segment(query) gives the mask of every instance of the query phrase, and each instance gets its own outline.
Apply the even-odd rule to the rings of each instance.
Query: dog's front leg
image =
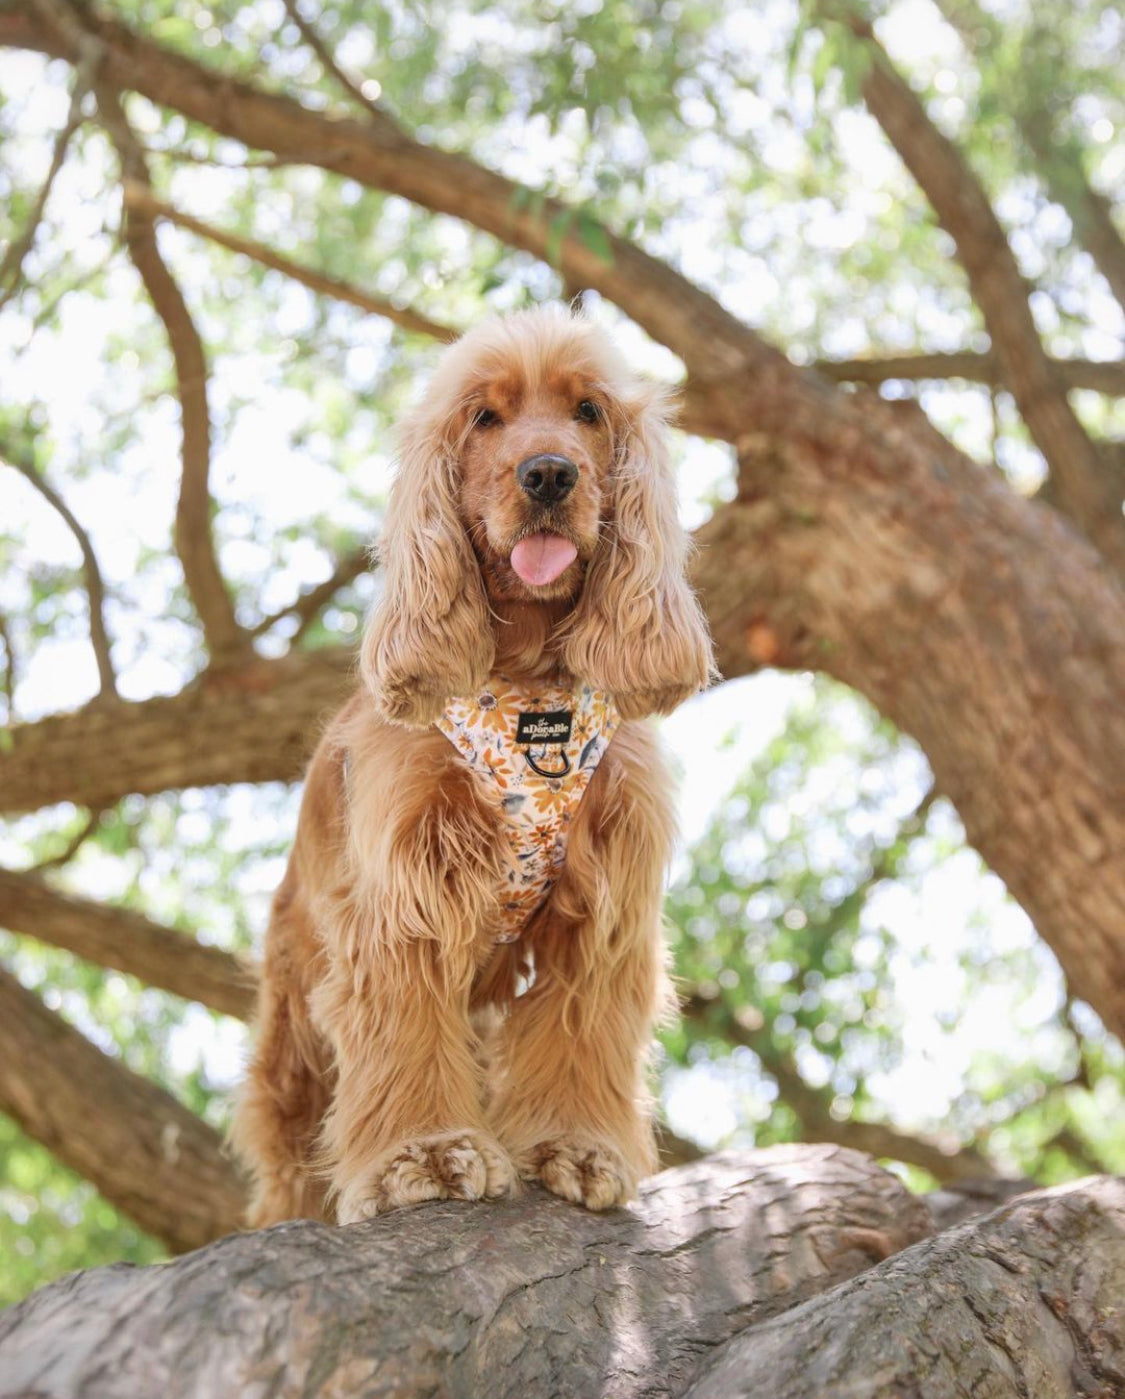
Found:
[[[325,922],[326,974],[313,997],[314,1016],[335,1050],[336,1088],[320,1139],[341,1224],[427,1200],[496,1198],[511,1192],[515,1178],[510,1161],[486,1125],[481,1103],[481,1074],[468,1010],[474,972],[489,948],[481,933],[490,914],[495,915],[494,818],[476,804],[467,788],[437,793],[419,809],[399,809],[396,829],[381,829],[381,855],[327,911]]]
[[[655,936],[639,936],[615,970],[615,999],[591,996],[590,979],[572,963],[576,978],[569,983],[557,977],[558,963],[545,975],[538,971],[535,987],[516,1003],[501,1034],[497,1056],[501,1071],[491,1117],[494,1129],[524,1178],[541,1180],[552,1192],[596,1211],[624,1203],[633,1196],[640,1180],[656,1168],[656,1156],[643,1073],[660,995],[661,968]],[[559,927],[551,936],[582,937],[581,927]]]
[[[646,731],[629,725],[615,740],[591,784],[572,829],[565,872],[548,910],[532,931],[536,980],[514,1004],[497,1042],[495,1096],[489,1117],[523,1177],[540,1179],[552,1192],[596,1210],[624,1203],[657,1162],[644,1074],[655,1023],[668,1000],[661,929],[662,880],[672,838],[671,800],[656,746]]]

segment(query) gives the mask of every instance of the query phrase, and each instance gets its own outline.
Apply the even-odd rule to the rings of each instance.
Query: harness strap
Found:
[[[499,809],[506,839],[504,881],[497,941],[515,941],[550,893],[563,867],[570,824],[620,720],[612,696],[587,686],[571,688],[548,682],[518,683],[496,674],[477,696],[453,698],[436,723],[477,778],[487,796]]]

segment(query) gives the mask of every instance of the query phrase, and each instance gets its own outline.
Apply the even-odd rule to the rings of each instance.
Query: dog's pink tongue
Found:
[[[527,537],[518,542],[511,554],[511,565],[521,580],[530,585],[545,585],[556,580],[576,558],[577,550],[573,543],[559,536],[548,533],[539,533]]]

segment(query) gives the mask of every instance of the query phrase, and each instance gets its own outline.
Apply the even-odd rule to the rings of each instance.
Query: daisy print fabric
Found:
[[[498,941],[514,941],[550,892],[564,864],[568,830],[580,802],[620,720],[611,695],[584,685],[576,690],[541,681],[529,686],[493,675],[487,688],[474,696],[453,699],[436,722],[500,809],[507,841]]]

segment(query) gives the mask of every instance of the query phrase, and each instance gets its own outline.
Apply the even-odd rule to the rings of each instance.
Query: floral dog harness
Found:
[[[516,941],[534,912],[544,904],[563,867],[570,823],[620,720],[611,695],[583,686],[575,690],[547,682],[517,683],[499,675],[490,678],[489,687],[474,697],[453,699],[436,723],[471,768],[502,815],[507,847],[498,942]]]

